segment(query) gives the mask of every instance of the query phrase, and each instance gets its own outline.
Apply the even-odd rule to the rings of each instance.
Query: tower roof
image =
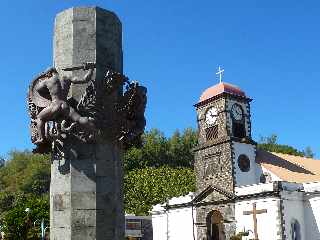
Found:
[[[200,97],[199,102],[199,103],[209,99],[213,97],[223,93],[227,93],[238,96],[245,97],[247,96],[245,94],[238,86],[230,84],[225,82],[221,82],[221,83],[215,85],[205,90]]]

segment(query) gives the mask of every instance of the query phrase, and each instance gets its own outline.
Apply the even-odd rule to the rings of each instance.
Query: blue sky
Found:
[[[202,1],[134,0],[84,1],[45,1],[41,0],[17,1],[2,0],[0,20],[1,34],[0,43],[1,55],[0,62],[2,91],[0,95],[2,115],[0,119],[1,132],[0,149],[0,156],[5,156],[12,149],[32,149],[29,135],[26,96],[28,86],[32,78],[52,64],[52,41],[54,17],[58,12],[73,6],[91,6],[96,5],[114,11],[123,22],[124,73],[132,79],[136,79],[148,87],[147,129],[158,128],[169,136],[177,129],[182,130],[187,127],[196,127],[196,115],[193,105],[206,88],[219,82],[215,72],[220,64],[225,70],[225,81],[238,85],[254,100],[251,106],[253,135],[256,140],[261,136],[268,136],[275,132],[279,137],[279,142],[291,145],[301,150],[310,145],[320,159],[320,103],[319,99],[320,95],[320,34],[319,30],[320,14],[320,1],[220,1],[208,0]]]

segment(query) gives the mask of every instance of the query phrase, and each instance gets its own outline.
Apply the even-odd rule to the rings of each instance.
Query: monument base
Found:
[[[53,160],[51,168],[51,181],[50,194],[50,239],[57,240],[64,240],[68,239],[79,240],[103,240],[123,240],[125,223],[123,205],[122,183],[123,175],[120,147],[110,144],[98,144],[82,147],[83,153],[79,153],[78,158],[74,159],[58,160]]]

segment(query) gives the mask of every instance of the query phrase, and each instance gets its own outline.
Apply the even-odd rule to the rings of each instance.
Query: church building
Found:
[[[201,96],[199,102],[195,104],[199,131],[198,144],[194,150],[195,159],[196,187],[197,191],[184,196],[171,199],[165,203],[154,206],[152,212],[153,240],[218,240],[241,239],[234,236],[241,234],[243,240],[320,240],[320,161],[308,158],[264,151],[257,149],[257,144],[251,137],[251,115],[250,104],[251,100],[239,87],[223,82],[204,90]]]

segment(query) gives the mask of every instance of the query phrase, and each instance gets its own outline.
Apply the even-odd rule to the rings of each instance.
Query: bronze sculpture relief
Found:
[[[76,138],[80,141],[90,143],[106,137],[122,143],[126,147],[140,143],[140,137],[143,132],[146,123],[144,115],[146,103],[146,88],[141,86],[136,82],[130,83],[127,77],[108,68],[102,81],[92,81],[92,77],[95,69],[95,63],[89,62],[79,66],[61,69],[64,71],[72,71],[81,69],[87,72],[83,78],[70,77],[60,73],[53,67],[42,73],[32,81],[29,89],[28,98],[29,113],[31,118],[31,140],[36,146],[35,152],[52,152],[64,159],[66,151],[64,142],[71,137]],[[72,96],[69,91],[72,84],[87,84],[86,88],[79,101],[76,101]],[[125,91],[122,90],[125,85]]]

